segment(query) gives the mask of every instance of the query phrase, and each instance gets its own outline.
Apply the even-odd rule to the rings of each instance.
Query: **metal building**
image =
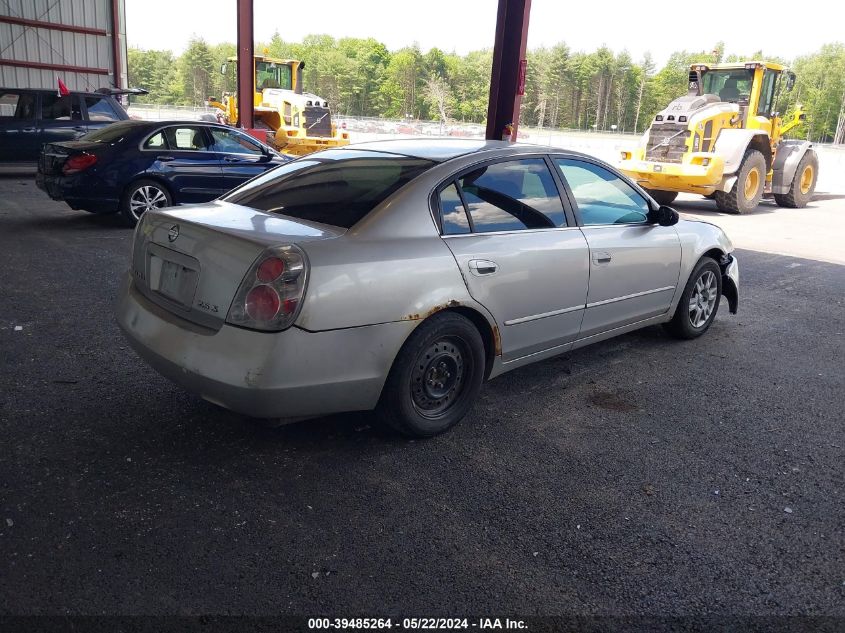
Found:
[[[0,5],[0,86],[8,88],[57,88],[57,76],[72,90],[91,91],[104,87],[117,88],[127,86],[125,0],[1,0]]]

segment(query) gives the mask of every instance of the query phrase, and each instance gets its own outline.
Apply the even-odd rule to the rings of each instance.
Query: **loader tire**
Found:
[[[737,178],[730,192],[719,191],[715,192],[714,198],[720,211],[736,214],[742,214],[752,211],[758,206],[763,194],[767,170],[766,160],[760,150],[748,149],[745,154],[737,174]]]
[[[670,205],[677,197],[679,192],[660,190],[654,190],[648,189],[646,190],[653,199],[660,205]]]
[[[775,201],[778,206],[792,208],[804,208],[812,198],[816,186],[818,171],[818,158],[814,150],[808,150],[800,161],[792,180],[789,192],[785,194],[774,194]]]

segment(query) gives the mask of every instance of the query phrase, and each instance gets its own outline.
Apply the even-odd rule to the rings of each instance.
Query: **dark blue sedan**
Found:
[[[124,121],[90,133],[77,140],[45,144],[40,155],[36,184],[54,199],[63,200],[72,208],[97,213],[120,213],[127,224],[134,226],[145,211],[177,204],[204,202],[217,198],[249,179],[290,160],[240,130],[213,123],[186,121]]]

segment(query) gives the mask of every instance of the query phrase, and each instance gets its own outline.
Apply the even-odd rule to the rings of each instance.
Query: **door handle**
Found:
[[[478,276],[494,274],[498,269],[498,265],[494,262],[487,260],[470,260],[468,265],[471,273]]]
[[[166,162],[173,161],[175,157],[169,156],[158,156],[157,155],[156,160],[162,162]]]
[[[612,259],[611,254],[607,252],[594,252],[592,256],[593,262],[597,264],[609,263]]]
[[[81,132],[86,132],[87,130],[85,127],[81,126],[75,126],[72,128],[74,131]]]
[[[36,132],[36,128],[32,127],[27,127],[29,128],[23,128],[21,131],[25,133],[32,133]]]
[[[230,156],[226,156],[223,160],[226,162],[233,163],[237,163],[242,162],[240,158]]]

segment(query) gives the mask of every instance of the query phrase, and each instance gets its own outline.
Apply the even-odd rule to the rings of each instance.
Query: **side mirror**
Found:
[[[662,226],[674,226],[679,220],[679,215],[677,211],[670,207],[665,205],[662,205],[656,210],[651,211],[648,215],[648,220],[652,223]]]
[[[792,72],[788,72],[786,80],[786,84],[785,89],[787,92],[791,92],[794,86],[796,79],[796,75]]]

